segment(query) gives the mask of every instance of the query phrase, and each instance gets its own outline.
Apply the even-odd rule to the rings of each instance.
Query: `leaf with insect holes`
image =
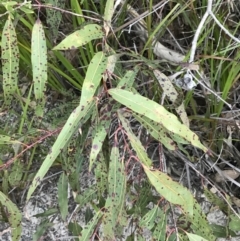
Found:
[[[73,33],[66,37],[63,41],[53,48],[53,50],[62,50],[75,49],[82,46],[86,44],[92,40],[99,39],[103,37],[104,36],[103,31],[101,26],[96,24],[88,24],[81,29]]]
[[[4,95],[5,103],[6,105],[10,105],[11,102],[15,93],[16,93],[18,80],[19,64],[19,52],[17,38],[14,26],[11,19],[10,15],[9,14],[7,21],[6,21],[2,32],[1,49],[2,68],[3,86]]]
[[[117,147],[113,147],[110,158],[111,160],[109,168],[108,185],[109,186],[108,193],[108,197],[106,201],[105,208],[105,212],[102,223],[103,227],[103,240],[113,240],[114,238],[115,228],[120,225],[119,221],[122,217],[124,213],[124,208],[126,189],[126,177],[124,171],[124,163],[120,161],[119,151]]]
[[[47,50],[45,34],[43,28],[41,21],[38,19],[35,23],[33,27],[32,33],[31,50],[31,57],[33,74],[34,92],[37,104],[35,112],[37,116],[38,116],[42,117],[44,112],[45,100],[45,96],[47,77]]]
[[[164,107],[149,99],[138,94],[135,94],[129,91],[115,88],[117,89],[110,89],[108,92],[115,100],[121,103],[137,113],[141,115],[145,116],[150,119],[163,126],[169,132],[179,136],[192,145],[201,149],[205,152],[207,152],[207,148],[203,146],[199,140],[198,136],[194,133],[185,125],[179,122],[178,118],[174,115],[166,110]]]
[[[91,220],[87,225],[88,226],[85,226],[81,233],[81,234],[78,235],[78,239],[82,241],[89,241],[95,229],[95,227],[97,224],[102,215],[102,212],[100,211],[98,212],[97,212]]]
[[[59,178],[58,185],[58,201],[61,215],[63,220],[67,220],[66,219],[68,212],[68,179],[66,174],[64,173],[63,172]]]
[[[51,39],[52,43],[55,43],[59,32],[59,27],[62,17],[62,12],[56,9],[46,8],[46,12],[47,16],[46,21],[47,19],[47,23],[49,26],[49,30],[51,35]],[[51,4],[56,7],[60,9],[64,9],[66,0],[46,0],[45,1],[47,4]]]
[[[88,101],[85,106],[79,106],[72,112],[63,128],[53,146],[52,147],[50,152],[45,159],[37,173],[34,178],[30,187],[28,191],[27,198],[28,201],[35,190],[38,185],[40,184],[42,179],[45,175],[59,154],[68,143],[70,139],[76,131],[78,129],[80,122],[84,124],[90,116],[91,111],[95,103],[92,98],[92,100]]]
[[[0,201],[3,208],[6,213],[9,223],[11,226],[11,230],[12,241],[16,241],[20,240],[22,229],[21,223],[22,219],[22,217],[21,213],[18,209],[16,205],[6,196],[1,191],[0,194]]]

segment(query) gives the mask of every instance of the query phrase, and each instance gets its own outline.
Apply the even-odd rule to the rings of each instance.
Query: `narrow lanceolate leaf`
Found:
[[[156,221],[157,221],[156,219],[159,211],[159,207],[156,205],[155,204],[154,208],[153,208],[145,214],[141,220],[140,219],[139,226],[142,228],[146,228],[150,230],[154,227]]]
[[[58,184],[58,202],[60,210],[61,215],[63,220],[65,220],[68,213],[68,179],[66,174],[64,173],[62,173],[59,179]]]
[[[149,167],[153,166],[152,165],[152,162],[148,157],[146,152],[139,139],[133,133],[130,127],[129,123],[123,116],[119,110],[118,112],[118,116],[123,126],[126,131],[128,137],[130,141],[132,146],[136,152],[138,157],[143,164]]]
[[[45,34],[43,28],[41,21],[38,19],[35,23],[32,31],[31,52],[31,57],[33,73],[34,92],[37,103],[36,110],[36,115],[42,117],[43,115],[45,103],[45,96],[47,77],[47,50]]]
[[[87,241],[91,240],[90,238],[92,235],[94,231],[95,227],[97,224],[102,215],[102,212],[100,211],[96,213],[92,219],[88,224],[83,230],[79,236],[79,240],[83,241]]]
[[[10,15],[9,15],[2,32],[2,37],[1,46],[2,52],[1,56],[2,60],[3,87],[5,102],[5,104],[9,105],[10,104],[14,94],[16,92],[18,79],[19,63],[19,50],[17,44],[17,39],[13,23],[12,22]]]
[[[108,177],[107,172],[108,172],[106,164],[104,157],[102,153],[100,153],[98,162],[95,164],[97,165],[95,169],[94,170],[96,181],[98,196],[101,197],[103,193],[104,193],[107,188],[108,184]]]
[[[186,188],[182,186],[178,183],[173,181],[170,177],[163,173],[157,170],[150,170],[147,166],[142,165],[146,174],[148,178],[151,183],[159,193],[161,195],[167,200],[172,203],[181,206],[183,212],[186,216],[187,220],[191,223],[191,227],[194,232],[206,238],[210,241],[214,241],[214,238],[212,234],[212,231],[207,223],[205,215],[203,214],[200,206],[193,197],[190,191]]]
[[[105,7],[104,18],[104,27],[106,35],[107,36],[109,32],[111,26],[111,22],[114,11],[114,1],[112,0],[107,0]]]
[[[203,237],[190,233],[188,233],[186,232],[187,235],[189,239],[189,241],[208,241],[208,240],[203,238]]]
[[[158,218],[159,218],[156,226],[152,235],[153,236],[153,240],[160,241],[165,240],[167,227],[167,212],[163,212],[161,209],[158,213]]]
[[[83,83],[81,96],[80,103],[81,106],[85,106],[86,102],[87,101],[91,98],[92,98],[96,91],[99,85],[103,75],[103,73],[106,69],[107,61],[107,59],[103,52],[99,52],[95,54],[88,67],[85,79]]]
[[[101,123],[100,121],[96,127],[96,130],[94,132],[94,138],[93,138],[91,150],[89,160],[90,160],[89,167],[89,172],[92,168],[92,166],[98,155],[102,147],[103,141],[105,140],[107,133],[101,121]],[[110,126],[110,123],[109,124]]]
[[[91,100],[86,103],[85,107],[79,106],[72,112],[63,128],[54,144],[37,173],[29,189],[27,196],[27,200],[29,200],[32,194],[36,188],[40,183],[42,179],[45,175],[59,154],[61,152],[72,136],[76,131],[79,126],[80,122],[83,124],[87,119],[86,116],[89,117],[89,112],[91,112],[92,108],[93,107],[95,102]]]
[[[4,210],[6,213],[6,215],[11,226],[11,233],[12,239],[13,241],[17,241],[20,240],[22,229],[21,223],[22,217],[21,213],[20,212],[15,204],[11,202],[11,200],[1,192],[0,193],[0,200],[1,204],[4,208]]]
[[[162,126],[155,122],[144,116],[141,116],[138,114],[133,113],[133,115],[137,121],[147,129],[147,130],[151,135],[153,137],[161,143],[167,148],[170,150],[176,150],[177,148],[176,144],[168,135],[168,131]]]
[[[103,236],[104,236],[103,240],[114,240],[115,238],[114,232],[116,227],[118,227],[121,225],[120,221],[124,213],[124,208],[126,188],[126,177],[124,171],[124,164],[120,161],[119,154],[117,147],[113,147],[111,154],[111,160],[109,170],[108,184],[109,188],[109,192],[107,200],[105,206],[105,213],[103,219],[102,225],[103,223]]]
[[[143,165],[144,170],[149,179],[151,183],[162,196],[170,202],[174,204],[177,204],[182,206],[185,212],[187,212],[192,215],[193,213],[193,204],[194,200],[191,194],[187,189],[171,179],[168,175],[157,170],[151,170]]]
[[[132,92],[120,89],[110,89],[108,92],[114,99],[141,115],[145,116],[154,121],[162,125],[170,132],[177,134],[189,143],[201,149],[207,153],[207,148],[203,146],[199,140],[198,136],[194,133],[186,126],[180,122],[176,116],[169,112],[162,106],[153,101],[138,94],[133,94]]]
[[[91,40],[98,39],[102,38],[104,36],[103,31],[101,26],[96,24],[88,24],[81,29],[73,33],[66,37],[63,41],[53,48],[53,50],[61,50],[74,49],[84,45],[91,41]]]

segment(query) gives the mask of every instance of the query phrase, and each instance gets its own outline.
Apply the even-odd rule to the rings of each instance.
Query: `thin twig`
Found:
[[[194,60],[196,50],[197,46],[197,42],[202,29],[203,29],[204,24],[206,21],[209,15],[211,16],[216,23],[224,32],[226,34],[232,39],[238,43],[240,43],[240,40],[232,35],[219,21],[216,17],[212,11],[212,0],[208,0],[207,10],[206,11],[200,22],[195,34],[192,42],[192,46],[190,54],[189,63],[192,63]]]

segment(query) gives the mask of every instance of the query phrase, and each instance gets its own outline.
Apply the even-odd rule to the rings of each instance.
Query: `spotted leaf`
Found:
[[[1,48],[2,50],[1,57],[2,61],[3,81],[3,87],[5,102],[6,105],[10,105],[11,102],[13,98],[13,96],[17,89],[18,78],[19,64],[19,51],[17,43],[17,39],[15,29],[11,19],[11,16],[9,15],[7,20],[4,26],[2,34]]]

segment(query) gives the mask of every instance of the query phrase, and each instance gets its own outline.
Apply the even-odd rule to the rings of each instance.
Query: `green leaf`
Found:
[[[28,191],[27,198],[28,201],[36,188],[41,182],[42,179],[45,175],[59,154],[68,143],[73,134],[74,134],[79,127],[79,123],[81,122],[83,124],[86,120],[86,116],[89,117],[89,111],[91,114],[91,110],[94,104],[94,100],[90,100],[90,101],[86,103],[85,107],[79,106],[72,112],[63,128],[54,144],[46,158],[35,176],[33,181]]]
[[[233,231],[234,231],[238,232],[240,229],[239,230],[240,225],[240,221],[239,217],[238,217],[235,215],[230,215],[230,220],[231,220],[229,224],[229,228]]]
[[[55,225],[47,220],[46,220],[40,224],[37,228],[36,232],[33,235],[33,241],[37,241],[40,240],[41,236],[42,237],[49,227],[53,227],[51,226]]]
[[[69,231],[73,233],[72,234],[75,236],[78,236],[81,232],[82,231],[82,227],[76,222],[70,222],[68,226]]]
[[[124,171],[124,163],[120,161],[119,152],[117,147],[113,147],[111,154],[111,160],[109,170],[108,184],[109,188],[108,193],[108,197],[106,201],[105,207],[104,221],[102,222],[103,226],[103,232],[104,240],[111,240],[115,238],[115,227],[122,225],[118,221],[123,218],[124,220],[124,208],[126,188],[126,177]]]
[[[139,121],[140,124],[144,126],[151,135],[153,137],[161,143],[167,148],[170,150],[176,150],[177,148],[176,144],[167,134],[167,130],[162,126],[157,123],[152,121],[148,118],[144,116],[142,116],[138,114],[133,113],[133,115],[137,121]]]
[[[9,177],[8,178],[9,182],[12,187],[18,186],[19,185],[23,175],[23,163],[22,163],[19,161],[15,161],[10,173]]]
[[[164,173],[157,170],[150,170],[147,166],[142,165],[147,176],[150,182],[163,197],[170,202],[177,205],[180,205],[186,217],[191,224],[191,228],[193,229],[195,233],[203,236],[209,239],[209,241],[214,241],[215,237],[212,235],[212,231],[207,223],[206,218],[202,211],[200,206],[193,197],[190,191],[186,188],[174,181],[168,176]]]
[[[1,191],[0,194],[0,201],[3,207],[5,207],[6,216],[7,216],[9,223],[11,226],[12,230],[11,234],[12,238],[13,241],[17,241],[20,240],[22,229],[21,223],[22,219],[22,216],[16,205],[6,196]]]
[[[97,123],[96,130],[94,132],[94,138],[93,138],[91,150],[89,160],[90,160],[89,167],[89,172],[92,168],[92,166],[98,155],[102,147],[103,142],[107,135],[107,133],[101,121],[98,125]],[[109,126],[111,121],[109,119]]]
[[[161,211],[159,215],[158,213],[159,219],[153,233],[153,240],[160,241],[165,240],[167,227],[167,212],[164,212],[160,210]]]
[[[96,181],[98,195],[100,198],[106,189],[107,189],[108,183],[107,167],[105,161],[104,163],[104,158],[101,152],[99,155],[99,159],[97,163],[95,164],[97,165],[95,169],[94,169]]]
[[[45,34],[43,28],[41,21],[38,19],[35,23],[33,27],[32,33],[31,50],[31,56],[33,75],[34,88],[34,92],[37,103],[36,109],[35,111],[37,116],[38,116],[42,117],[44,113],[45,99],[45,95],[47,78],[47,50]]]
[[[19,64],[19,51],[17,43],[18,43],[16,34],[14,26],[11,19],[10,15],[9,15],[2,32],[2,37],[1,46],[2,52],[1,56],[2,60],[2,69],[3,83],[3,87],[5,102],[6,105],[10,105],[11,102],[15,93],[16,93],[18,80]]]
[[[194,133],[186,126],[180,122],[176,116],[169,112],[162,106],[153,101],[138,94],[134,94],[128,91],[120,89],[110,89],[108,92],[114,99],[123,104],[132,110],[158,123],[166,128],[169,132],[179,136],[190,143],[194,146],[199,148],[206,152],[207,152],[207,148],[203,146],[199,140],[198,136]]]
[[[138,157],[143,164],[149,167],[152,165],[152,161],[148,158],[147,154],[139,139],[134,135],[131,129],[128,121],[122,116],[121,111],[118,111],[118,116],[120,120],[121,121],[123,126],[126,131],[128,137],[130,141],[132,146],[136,152]]]
[[[23,6],[23,7],[20,8],[20,10],[24,12],[26,14],[34,14],[34,11],[28,8]]]
[[[210,203],[215,206],[218,206],[220,210],[225,211],[223,212],[227,212],[229,208],[227,203],[220,199],[220,197],[219,197],[215,194],[210,191],[209,191],[207,187],[204,187],[204,194]]]
[[[14,143],[19,144],[23,144],[21,142],[13,139],[12,137],[4,135],[0,135],[0,144],[12,144]]]
[[[42,217],[48,217],[54,214],[57,214],[59,212],[58,208],[52,208],[48,209],[45,211],[41,213],[39,213],[33,216],[37,218]]]
[[[87,70],[86,76],[82,87],[82,91],[81,95],[80,104],[81,106],[85,106],[87,101],[93,97],[99,85],[103,75],[103,73],[106,69],[107,61],[107,59],[103,52],[99,52],[95,54],[91,61]]]
[[[150,230],[154,227],[157,216],[158,216],[159,208],[156,204],[153,208],[144,215],[141,219],[139,223],[139,226],[142,228],[146,228]]]
[[[98,197],[98,193],[97,186],[95,185],[85,190],[84,191],[83,193],[76,196],[75,198],[75,202],[79,204],[80,206],[81,207],[82,207],[88,203],[92,201]]]
[[[202,237],[195,234],[189,233],[186,232],[187,235],[189,239],[189,241],[207,241],[209,240],[205,239]]]
[[[227,237],[230,233],[228,229],[228,227],[214,224],[210,224],[211,229],[213,230],[213,234],[218,238],[222,238]],[[232,234],[231,236],[233,237]]]
[[[193,206],[194,200],[189,190],[178,183],[172,180],[168,175],[157,170],[151,170],[145,166],[143,166],[145,172],[149,179],[151,183],[156,189],[165,199],[174,204],[180,205],[182,206],[184,211],[190,215],[193,215]]]
[[[65,173],[62,173],[59,179],[58,184],[58,202],[60,210],[61,215],[63,220],[67,220],[66,219],[68,212],[68,179]]]
[[[100,211],[96,213],[92,219],[88,224],[83,230],[79,236],[79,240],[84,241],[89,241],[91,236],[94,231],[94,229],[95,227],[102,215],[102,212]]]
[[[139,68],[137,65],[135,68],[134,66],[134,70],[130,70],[125,73],[125,74],[120,80],[117,86],[117,88],[122,88],[124,87],[126,89],[130,89],[132,86],[135,80],[137,74],[139,70]]]
[[[105,5],[104,19],[104,27],[106,35],[107,36],[109,32],[111,25],[111,21],[114,11],[114,1],[112,0],[107,0],[106,4]]]
[[[91,40],[98,39],[102,38],[104,36],[103,31],[101,26],[96,24],[88,24],[81,29],[73,33],[66,37],[63,41],[53,48],[53,50],[61,50],[74,49],[84,45],[91,41]]]

